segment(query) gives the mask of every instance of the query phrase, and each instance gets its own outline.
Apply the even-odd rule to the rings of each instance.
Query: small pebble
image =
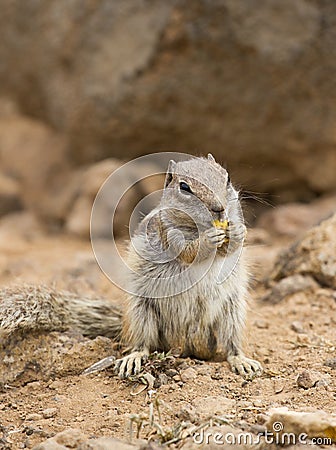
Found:
[[[302,323],[299,321],[295,321],[291,323],[290,328],[297,333],[301,334],[304,333],[305,333]]]
[[[324,365],[329,367],[333,369],[336,369],[336,358],[332,358],[327,360],[324,362]]]
[[[171,387],[172,385],[167,384],[165,385],[161,385],[160,388],[160,393],[162,394],[166,394],[170,392],[172,392]]]
[[[185,382],[186,383],[194,380],[197,376],[197,372],[192,368],[188,368],[188,369],[182,371],[180,375],[181,381]]]
[[[257,399],[253,401],[253,405],[256,407],[260,408],[263,407],[264,404],[262,400],[258,399]]]
[[[305,370],[299,374],[297,378],[297,382],[298,386],[307,389],[317,386],[319,382],[320,384],[318,385],[322,385],[324,386],[328,384],[327,376],[319,372],[311,370]]]
[[[43,418],[47,419],[55,417],[57,414],[57,408],[49,408],[42,411]]]
[[[27,421],[37,421],[42,419],[42,415],[37,413],[31,413],[27,415],[26,418]]]
[[[55,397],[53,397],[53,400],[56,402],[63,402],[68,398],[64,395],[55,395]]]
[[[47,386],[51,389],[58,389],[62,387],[62,382],[60,380],[57,380],[53,381]]]
[[[85,440],[85,437],[80,430],[74,429],[68,429],[55,435],[54,439],[56,443],[65,446],[63,447],[75,448],[79,447]]]
[[[260,329],[268,329],[269,327],[269,323],[267,321],[263,320],[256,320],[254,323],[255,326]]]
[[[186,405],[185,405],[178,411],[177,416],[180,420],[186,421],[193,422],[197,419],[197,416],[195,408],[192,405],[188,404]]]
[[[34,381],[26,384],[27,388],[32,389],[37,389],[41,387],[41,382],[37,381]]]
[[[160,385],[160,386],[169,384],[169,377],[164,373],[160,373],[162,374],[159,374],[158,378]]]
[[[212,367],[208,365],[201,365],[201,366],[197,368],[197,373],[200,375],[210,375],[212,371]]]

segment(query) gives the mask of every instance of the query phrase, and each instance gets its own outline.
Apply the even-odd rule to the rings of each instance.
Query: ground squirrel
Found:
[[[242,348],[248,279],[243,249],[243,243],[246,233],[237,192],[231,183],[226,170],[209,154],[207,158],[195,158],[180,162],[170,161],[161,200],[158,206],[141,221],[131,241],[128,256],[128,263],[131,270],[130,291],[137,293],[129,296],[128,306],[123,314],[105,300],[80,299],[76,296],[35,288],[25,298],[24,289],[19,296],[10,291],[1,293],[0,332],[13,331],[17,329],[37,329],[52,330],[72,327],[77,328],[84,334],[92,337],[100,334],[115,338],[121,334],[133,348],[132,353],[116,361],[116,370],[121,378],[140,373],[142,360],[154,351],[168,351],[172,348],[180,348],[182,355],[205,359],[212,359],[218,351],[224,352],[232,370],[247,378],[260,374],[262,370],[259,363],[244,356]]]

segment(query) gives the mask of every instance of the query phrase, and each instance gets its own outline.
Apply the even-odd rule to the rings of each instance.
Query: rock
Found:
[[[77,172],[77,192],[71,209],[66,219],[65,227],[66,231],[78,236],[88,238],[90,233],[90,218],[94,200],[100,188],[106,180],[115,170],[121,166],[121,161],[110,159],[98,163]],[[104,215],[99,219],[101,226],[100,237],[110,236],[112,219],[111,209],[113,206],[114,197],[106,200],[106,209],[104,209]],[[108,200],[113,203],[110,206]],[[130,208],[134,205],[132,201]]]
[[[305,331],[301,322],[299,321],[295,321],[291,323],[290,328],[294,331],[299,334],[301,334],[305,333]]]
[[[267,321],[260,319],[258,321],[257,319],[254,323],[255,326],[260,329],[268,329],[269,327],[269,323]]]
[[[76,448],[86,440],[86,436],[83,434],[81,430],[75,429],[69,429],[55,435],[53,438],[57,443],[66,447],[71,448]]]
[[[14,0],[6,4],[0,18],[0,61],[6,62],[0,66],[0,93],[13,100],[28,114],[43,120],[54,129],[68,137],[71,160],[81,164],[93,162],[110,156],[132,157],[152,151],[165,151],[177,146],[190,153],[201,148],[203,153],[212,152],[239,173],[239,182],[270,194],[277,193],[283,201],[312,198],[317,193],[330,192],[336,188],[335,129],[336,120],[334,78],[336,63],[333,33],[336,11],[334,0],[319,2],[299,0],[235,2],[169,1],[140,2],[136,0],[89,2],[60,0],[56,2],[25,2]]]
[[[18,106],[14,99],[12,99],[5,95],[1,95],[0,98],[0,118],[15,116],[19,114]]]
[[[44,220],[57,222],[63,221],[72,199],[69,195],[67,186],[72,184],[70,168],[65,139],[49,127],[38,121],[20,116],[0,117],[0,164],[3,172],[16,180],[16,184],[10,189],[19,191],[22,204]]]
[[[93,450],[141,450],[139,445],[130,444],[111,437],[103,437],[95,439],[87,439],[85,435],[80,430],[74,429],[69,429],[62,432],[58,433],[52,438],[48,439],[34,448],[34,450],[61,450],[70,449]]]
[[[52,440],[48,440],[38,445],[33,448],[33,450],[67,450],[67,447],[64,446],[56,443],[56,442]]]
[[[139,450],[141,449],[146,450],[147,447],[138,445],[131,444],[112,437],[102,437],[97,439],[91,439],[86,442],[86,446],[87,447],[83,446],[83,450],[113,450]],[[152,450],[149,446],[147,450]],[[152,449],[155,450],[155,447]]]
[[[48,408],[44,410],[43,409],[42,414],[43,418],[47,419],[52,418],[56,416],[58,411],[57,412],[57,408]]]
[[[27,421],[38,421],[42,419],[42,415],[37,413],[31,413],[27,415],[26,418]]]
[[[181,382],[182,381],[186,383],[193,381],[197,376],[197,372],[192,368],[191,367],[187,369],[182,371],[180,375]]]
[[[22,208],[21,196],[20,195],[20,186],[18,182],[13,178],[0,172],[0,217],[11,212],[19,210]]]
[[[289,203],[285,205],[280,205],[261,214],[257,221],[256,226],[266,230],[269,234],[280,236],[286,236],[292,238],[297,237],[314,226],[318,225],[321,221],[329,217],[335,211],[336,205],[336,195],[333,196],[323,197],[308,204],[293,203]]]
[[[279,433],[294,433],[297,437],[304,432],[308,438],[330,438],[332,442],[336,442],[336,418],[323,411],[311,412],[298,412],[290,411],[284,407],[282,408],[277,408],[270,410],[269,415],[270,415],[269,419],[266,423],[267,430],[270,432],[279,431]]]
[[[318,285],[314,279],[307,275],[302,275],[296,274],[282,279],[272,287],[271,291],[262,298],[263,301],[268,302],[274,304],[278,303],[288,296],[300,291],[306,290],[310,290],[318,287]]]
[[[49,388],[52,389],[58,390],[59,389],[63,386],[63,384],[61,380],[53,380],[55,381],[51,381],[48,385]]]
[[[332,358],[327,360],[326,360],[324,364],[325,365],[333,369],[336,369],[336,358]]]
[[[163,170],[151,164],[143,165],[123,165],[121,161],[111,158],[99,162],[87,168],[78,170],[76,175],[77,192],[71,209],[66,220],[65,229],[69,232],[80,237],[88,238],[90,233],[90,222],[92,207],[97,194],[104,183],[108,178],[108,188],[104,190],[99,198],[99,208],[95,208],[95,220],[94,233],[97,238],[111,238],[111,226],[112,222],[115,236],[125,235],[128,230],[128,226],[132,212],[141,199],[152,192],[163,188],[163,175],[149,177]],[[141,213],[146,214],[155,206],[150,199]]]
[[[197,419],[197,414],[195,408],[190,404],[186,402],[183,402],[183,405],[180,410],[176,414],[179,419],[186,422],[195,422]]]
[[[314,387],[318,385],[325,385],[329,384],[328,377],[329,376],[316,371],[310,370],[305,370],[299,374],[297,378],[297,382],[298,386],[307,389]]]
[[[45,234],[46,230],[44,228],[41,223],[32,212],[25,210],[21,210],[23,211],[13,212],[1,218],[0,223],[0,241],[4,242],[10,242],[13,238],[13,234],[17,242],[21,238],[26,241],[30,241]]]
[[[158,376],[158,382],[160,386],[164,385],[168,385],[170,381],[170,378],[164,373],[160,373]]]
[[[296,243],[287,250],[281,253],[275,265],[271,278],[276,281],[281,281],[273,289],[273,296],[275,288],[277,294],[273,297],[276,302],[281,296],[283,297],[284,292],[288,292],[295,288],[296,285],[301,283],[305,284],[308,282],[307,278],[300,278],[300,283],[298,278],[293,279],[292,276],[299,274],[305,276],[309,276],[313,278],[324,287],[336,290],[336,242],[335,238],[336,230],[336,213],[332,217],[310,230]],[[285,288],[280,284],[285,283]],[[290,281],[285,280],[288,276]]]
[[[265,406],[265,402],[263,400],[259,399],[255,399],[253,402],[253,406],[260,408],[263,408],[261,407]]]
[[[213,369],[210,365],[206,364],[205,364],[198,367],[197,366],[197,371],[198,375],[211,375],[213,371]]]
[[[214,416],[215,415],[224,416],[230,412],[234,408],[236,403],[235,400],[231,399],[221,396],[210,396],[206,397],[201,397],[197,398],[192,401],[192,405],[195,409],[196,413],[200,420],[205,420]]]
[[[301,322],[297,321],[295,321],[291,323],[290,328],[297,333],[301,334],[304,333],[305,333],[305,331]]]
[[[79,430],[75,429],[69,429],[56,434],[54,437],[53,437],[40,444],[33,449],[36,450],[51,450],[74,449],[79,448],[79,446],[85,443],[87,439],[85,435]]]

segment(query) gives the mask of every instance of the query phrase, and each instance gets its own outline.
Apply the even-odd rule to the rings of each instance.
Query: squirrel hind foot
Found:
[[[142,350],[144,351],[135,351],[124,357],[115,361],[115,372],[118,374],[119,378],[123,379],[139,374],[141,370],[142,361],[146,359],[149,355],[148,351]]]
[[[227,360],[233,372],[243,377],[247,380],[251,380],[258,376],[262,374],[263,370],[261,365],[258,361],[248,358],[243,355],[236,356],[228,356]]]

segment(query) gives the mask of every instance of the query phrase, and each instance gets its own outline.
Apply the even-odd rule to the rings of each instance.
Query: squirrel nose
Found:
[[[223,221],[225,218],[225,210],[223,206],[222,205],[219,205],[212,207],[211,210],[217,216],[218,220]]]
[[[224,211],[224,209],[222,205],[214,207],[211,208],[213,212],[218,213],[220,213]]]

